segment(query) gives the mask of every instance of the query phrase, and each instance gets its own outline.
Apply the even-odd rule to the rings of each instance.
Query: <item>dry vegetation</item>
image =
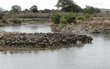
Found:
[[[73,23],[67,25],[71,28],[77,28],[75,27],[80,28],[85,25],[90,29],[95,29],[100,27],[105,28],[110,26],[110,15],[104,14],[96,14],[96,15],[95,17],[95,13],[94,15],[89,15],[92,16],[88,19],[83,20],[85,21],[81,20],[83,21],[76,20],[77,22],[77,24],[73,24]],[[7,22],[8,24],[12,24],[14,23],[10,22],[10,20],[17,19],[23,21],[30,21],[45,20],[49,20],[50,22],[50,15],[51,17],[52,13],[34,13],[30,12],[24,13],[15,14],[11,14],[8,12],[3,13],[6,15],[4,16],[2,20],[1,19],[0,22],[0,26],[5,25],[6,25]],[[76,19],[81,16],[84,17],[84,14],[82,13],[73,13],[76,15]],[[65,16],[65,12],[60,12],[59,14],[63,16]],[[3,20],[2,22],[3,19],[6,20],[6,23],[4,23],[3,24]],[[52,22],[49,24],[52,25]],[[58,25],[61,26],[61,24]]]

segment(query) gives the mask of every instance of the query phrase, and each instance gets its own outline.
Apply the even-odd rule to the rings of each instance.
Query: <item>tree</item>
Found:
[[[45,9],[41,12],[44,13],[50,13],[51,12],[50,9]]]
[[[76,13],[81,12],[82,8],[81,10],[81,7],[75,4],[68,6],[61,9],[62,10],[66,12],[72,12]]]
[[[14,11],[12,12],[17,13],[21,11],[21,7],[17,5],[13,5],[11,11]]]
[[[26,12],[30,10],[26,9],[24,11]]]
[[[97,13],[101,13],[101,10],[98,8],[94,8],[96,14]]]
[[[94,14],[95,13],[100,13],[101,12],[100,9],[92,7],[93,6],[85,6],[87,7],[83,9],[83,13],[85,14],[86,13]]]
[[[37,9],[39,8],[35,5],[33,5],[30,9],[33,13],[34,13],[39,11]]]
[[[59,0],[55,6],[55,7],[59,8],[60,6],[63,10],[63,8],[74,4],[75,3],[71,0]]]
[[[94,8],[91,6],[86,6],[86,8],[84,8],[83,12],[86,13],[88,13],[93,14],[94,12]]]
[[[24,9],[22,12],[25,13],[30,11],[28,9]]]

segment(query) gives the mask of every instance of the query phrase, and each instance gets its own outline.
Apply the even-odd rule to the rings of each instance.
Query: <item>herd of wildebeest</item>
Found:
[[[81,43],[92,43],[90,42],[94,39],[90,36],[84,35],[71,34],[59,33],[27,33],[29,34],[25,33],[10,33],[8,34],[3,34],[0,38],[0,44],[2,47],[9,46],[15,46],[22,47],[20,46],[26,47],[27,46],[31,46],[35,48],[45,48],[49,46],[52,47],[53,46],[58,47],[60,45],[61,46],[65,45],[76,44],[77,41],[81,41]]]

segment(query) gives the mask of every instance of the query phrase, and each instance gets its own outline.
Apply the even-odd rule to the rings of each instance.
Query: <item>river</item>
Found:
[[[110,60],[109,62],[110,58],[110,35],[105,35],[91,34],[93,35],[89,34],[87,35],[91,35],[93,38],[92,44],[86,44],[82,47],[75,47],[63,48],[52,50],[46,50],[30,51],[21,51],[15,52],[5,51],[1,51],[0,54],[0,69],[110,69]],[[46,32],[44,33],[48,32],[51,32],[51,28],[47,25],[45,25],[45,29],[41,29],[39,30]],[[35,30],[39,28],[34,29],[36,28],[33,29],[33,30],[37,31]],[[5,30],[5,31],[7,30],[3,29],[1,30]],[[31,29],[34,27],[29,28]],[[43,30],[47,29],[46,30],[46,31]],[[40,28],[42,28],[41,26]],[[12,29],[14,30],[16,29]],[[17,31],[13,31],[15,32]]]

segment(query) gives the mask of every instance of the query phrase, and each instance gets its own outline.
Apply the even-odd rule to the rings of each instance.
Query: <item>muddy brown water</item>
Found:
[[[75,47],[63,48],[52,50],[46,50],[30,51],[21,51],[15,52],[5,51],[1,51],[0,54],[0,69],[110,69],[110,35],[105,35],[91,34],[93,35],[89,34],[87,35],[91,35],[93,37],[93,41],[91,42],[94,44],[86,44],[82,47]],[[49,26],[46,28],[50,28],[50,29],[45,31],[45,32],[50,31],[51,31],[51,28]]]

